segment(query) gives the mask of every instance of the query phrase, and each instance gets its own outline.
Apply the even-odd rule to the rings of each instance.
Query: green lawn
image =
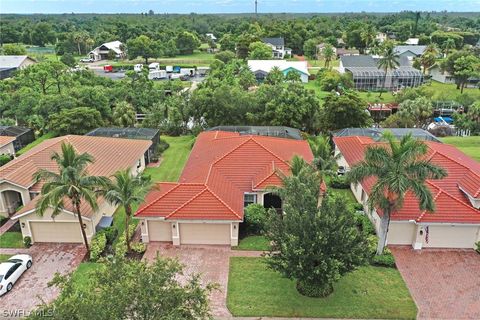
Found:
[[[193,136],[185,136],[173,137],[163,136],[160,138],[169,143],[170,147],[163,153],[161,162],[159,167],[151,167],[145,169],[145,174],[151,176],[153,181],[169,181],[176,182],[180,176],[181,173],[190,153],[194,138]]]
[[[90,273],[101,265],[100,263],[88,262],[82,262],[74,272],[73,271],[72,277],[75,284],[76,286],[77,284],[79,288],[85,288],[88,284],[89,275]]]
[[[456,100],[461,94],[459,89],[456,89],[456,84],[444,84],[436,81],[432,81],[424,85],[426,91],[432,94],[432,101],[441,100]],[[476,88],[465,88],[463,95],[467,94],[476,100],[480,100],[480,90]]]
[[[265,251],[269,250],[269,242],[264,236],[260,236],[256,235],[258,236],[249,236],[244,238],[239,241],[239,245],[237,247],[233,247],[234,250],[238,250],[259,251]]]
[[[11,232],[9,231],[0,236],[0,248],[24,248],[23,242],[23,238],[21,232]]]
[[[17,156],[22,155],[22,154],[36,146],[42,142],[48,139],[55,137],[54,133],[48,133],[38,138],[31,143],[26,146],[18,151],[17,154]]]
[[[4,254],[0,254],[0,263],[3,262],[7,261],[11,256],[12,255]]]
[[[300,295],[296,290],[294,281],[283,278],[280,274],[269,269],[262,258],[231,257],[227,304],[230,311],[234,316],[253,317],[267,316],[276,317],[309,317],[342,318],[354,318],[415,319],[417,312],[416,306],[411,297],[408,290],[397,269],[368,266],[362,267],[355,271],[346,275],[334,285],[334,292],[326,298],[310,298]]]
[[[455,146],[463,152],[471,157],[476,160],[480,162],[480,136],[472,136],[470,137],[445,137],[440,139],[445,143],[451,144]]]

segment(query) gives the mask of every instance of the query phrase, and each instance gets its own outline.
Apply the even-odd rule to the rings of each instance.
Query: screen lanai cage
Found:
[[[254,135],[269,136],[286,138],[298,140],[303,140],[300,130],[293,128],[282,126],[218,126],[207,129],[207,131],[222,131],[237,132],[243,135]]]
[[[112,128],[104,127],[94,129],[94,130],[86,134],[88,136],[94,136],[107,137],[128,139],[147,140],[152,141],[152,144],[145,156],[145,160],[147,164],[151,162],[155,157],[157,151],[160,138],[160,134],[158,129],[146,128],[124,128],[110,127]]]
[[[35,140],[35,136],[33,130],[29,128],[16,126],[0,126],[0,136],[9,136],[16,137],[15,141],[13,142],[15,151],[18,151],[27,145]]]
[[[394,70],[388,71],[386,79],[385,76],[385,71],[372,67],[356,67],[354,68],[348,68],[348,70],[352,75],[355,89],[365,91],[376,91],[384,89],[392,91],[401,89],[407,87],[415,87],[420,85],[424,82],[424,77],[420,71],[413,68],[399,68]]]

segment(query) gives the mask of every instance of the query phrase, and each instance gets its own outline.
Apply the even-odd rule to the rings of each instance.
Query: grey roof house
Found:
[[[374,91],[382,90],[384,88],[391,91],[398,90],[405,87],[415,87],[421,85],[424,80],[423,74],[419,70],[412,67],[407,57],[401,57],[399,61],[400,65],[394,70],[389,70],[385,79],[385,71],[377,66],[379,59],[368,55],[352,55],[350,56],[341,56],[338,69],[340,73],[351,73],[353,80],[355,89],[359,90]]]
[[[273,58],[282,59],[287,55],[291,55],[292,53],[292,49],[285,47],[285,42],[283,37],[270,37],[268,38],[264,38],[263,37],[262,42],[268,45],[272,48],[272,56]]]
[[[8,55],[0,55],[0,80],[2,79],[9,78],[13,72],[17,70],[22,69],[37,62],[35,60],[25,55],[20,56]]]
[[[406,57],[410,59],[421,56],[425,51],[427,47],[426,45],[400,45],[394,47],[394,51],[401,57]]]

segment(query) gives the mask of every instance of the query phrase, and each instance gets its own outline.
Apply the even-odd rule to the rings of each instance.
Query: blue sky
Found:
[[[72,12],[79,13],[136,13],[145,12],[151,9],[158,13],[188,13],[192,12],[203,13],[235,13],[252,12],[254,7],[254,0],[148,0],[0,0],[0,13],[68,13]],[[480,0],[258,0],[259,6],[259,12],[358,12],[362,11],[373,12],[396,12],[404,10],[437,11],[445,10],[450,11],[476,12],[480,11]]]

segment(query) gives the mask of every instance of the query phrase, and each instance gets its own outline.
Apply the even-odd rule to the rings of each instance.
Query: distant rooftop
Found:
[[[268,43],[275,46],[284,46],[284,38],[282,37],[273,37],[271,38],[264,38],[261,40],[265,43]]]
[[[418,56],[423,54],[427,47],[426,45],[398,45],[400,46],[395,46],[394,49],[397,54],[401,54],[407,51],[409,51],[413,53]]]
[[[296,140],[303,140],[301,135],[300,130],[293,128],[282,126],[218,126],[211,128],[207,129],[207,131],[221,131],[236,132],[241,134],[239,135],[251,135],[270,136],[277,137],[288,138]]]
[[[441,143],[441,141],[429,132],[425,130],[417,128],[344,128],[346,129],[341,129],[334,132],[333,135],[337,137],[354,136],[363,136],[370,137],[376,141],[380,140],[382,135],[384,131],[391,131],[393,135],[397,138],[401,138],[407,134],[411,133],[414,138],[421,140],[439,142]]]
[[[18,68],[26,59],[30,59],[28,56],[24,55],[17,56],[13,55],[0,55],[0,68],[3,69],[7,69]]]
[[[151,140],[157,136],[159,132],[159,129],[143,128],[137,128],[131,127],[127,128],[113,127],[100,127],[86,134],[88,136],[97,136],[108,137],[123,138],[132,139],[147,140]]]

